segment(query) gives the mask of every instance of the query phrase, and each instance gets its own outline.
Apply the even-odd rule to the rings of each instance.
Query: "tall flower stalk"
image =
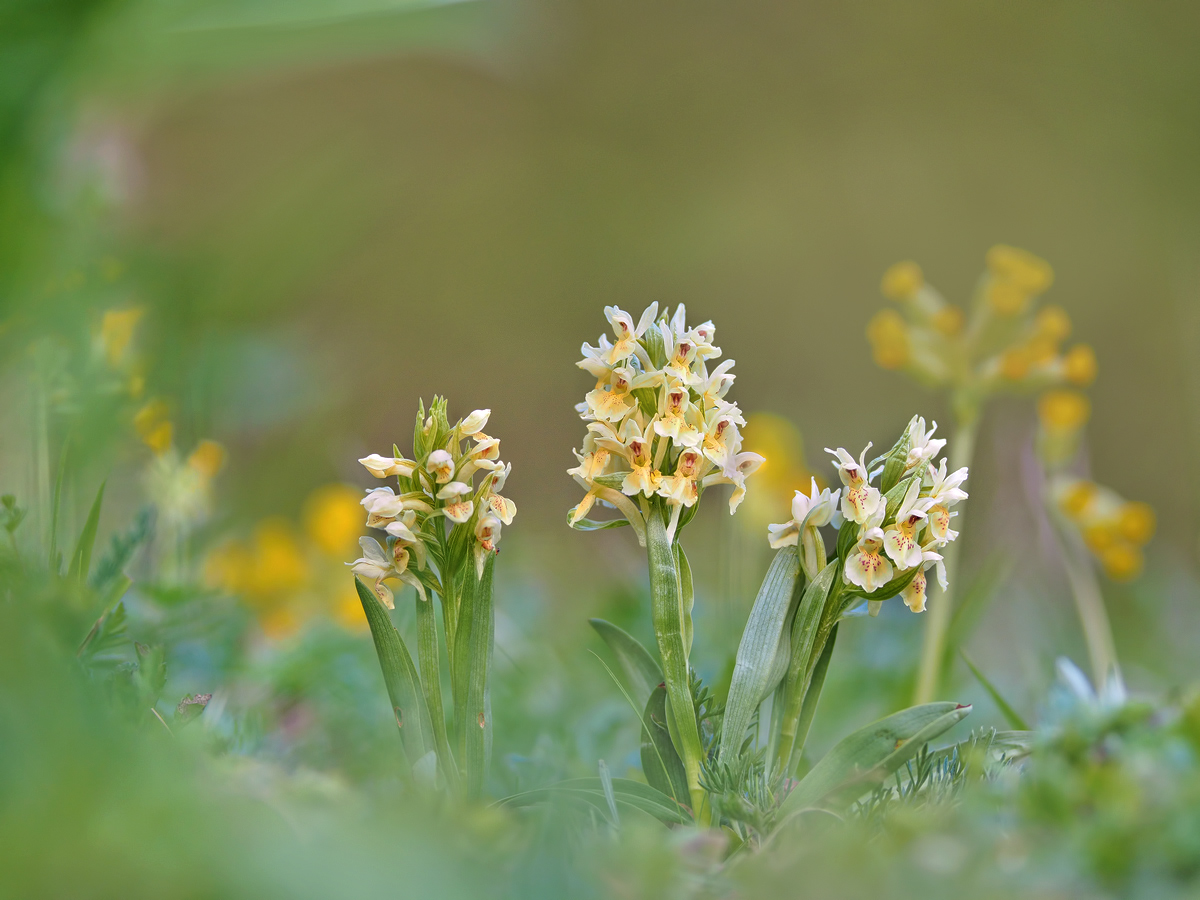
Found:
[[[901,308],[880,310],[866,328],[875,361],[886,369],[902,369],[923,384],[948,390],[955,419],[951,452],[952,468],[970,466],[977,433],[988,400],[998,392],[1041,393],[1038,406],[1042,429],[1038,449],[1050,480],[1076,455],[1078,432],[1087,418],[1087,399],[1076,389],[1089,385],[1097,375],[1096,355],[1086,343],[1063,348],[1072,328],[1065,310],[1053,305],[1037,306],[1038,299],[1054,282],[1050,264],[1023,250],[998,244],[987,253],[985,273],[977,284],[968,314],[942,297],[914,262],[902,262],[890,268],[883,277],[882,291]],[[1115,666],[1112,637],[1099,588],[1089,563],[1075,550],[1078,540],[1065,534],[1063,517],[1052,510],[1051,518],[1059,534],[1063,559],[1094,665]],[[926,627],[914,698],[920,704],[936,695],[946,659],[946,640],[953,613],[953,596],[945,590],[933,603]],[[1107,571],[1140,570],[1140,544],[1125,540],[1112,543],[1111,566],[1105,562],[1106,547],[1091,548]],[[955,581],[959,553],[948,547],[944,562],[951,581]],[[1099,684],[1106,677],[1103,670],[1095,672]]]
[[[361,503],[368,512],[366,526],[386,533],[384,546],[373,537],[360,538],[363,555],[351,564],[380,660],[408,762],[416,779],[476,798],[482,793],[491,752],[490,677],[494,635],[493,566],[502,527],[512,523],[516,505],[500,493],[512,468],[499,460],[499,441],[483,432],[491,411],[478,410],[451,426],[445,399],[435,397],[427,416],[423,402],[417,413],[412,459],[404,458],[394,446],[392,457],[372,454],[359,461],[379,480],[396,479],[396,489],[386,485],[369,490]],[[395,608],[390,581],[414,587],[419,669],[385,611]],[[453,732],[448,731],[441,682],[441,653],[433,597],[440,598],[452,700]]]

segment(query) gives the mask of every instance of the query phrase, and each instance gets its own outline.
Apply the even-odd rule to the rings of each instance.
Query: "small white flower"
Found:
[[[511,464],[506,464],[493,478],[483,502],[484,508],[497,517],[505,525],[510,525],[517,510],[515,503],[499,493],[503,487],[511,470]]]
[[[834,464],[846,489],[845,494],[842,499],[842,513],[845,518],[863,525],[879,510],[883,503],[881,492],[869,484],[865,456],[872,444],[868,443],[857,461],[843,448],[825,450],[836,458]]]
[[[968,477],[968,467],[963,467],[947,475],[948,464],[946,459],[941,459],[939,469],[930,468],[929,473],[931,483],[928,496],[933,500],[935,504],[940,504],[948,508],[963,500],[967,499],[969,495],[960,487]]]
[[[933,459],[948,442],[944,439],[932,439],[937,427],[936,421],[932,423],[932,427],[926,431],[925,420],[921,417],[916,417],[916,422],[911,427],[911,444],[905,461],[905,471],[909,471],[924,461]]]
[[[701,483],[705,487],[715,484],[730,484],[735,487],[729,499],[730,515],[734,514],[745,496],[746,492],[745,482],[766,460],[759,454],[746,451],[738,453],[728,460],[727,465],[719,472],[705,476]]]
[[[394,520],[386,524],[384,530],[389,534],[403,541],[410,543],[416,543],[419,539],[414,530],[416,523],[416,512],[412,510],[405,510]]]
[[[674,474],[663,476],[657,493],[666,499],[669,504],[690,507],[699,499],[699,488],[697,480],[705,463],[703,456],[695,449],[689,448],[681,451]]]
[[[607,363],[614,365],[636,354],[640,348],[638,340],[652,324],[658,312],[658,306],[655,301],[645,310],[635,327],[631,315],[615,306],[608,306],[603,310],[612,327],[616,341],[609,350]]]
[[[906,606],[914,613],[919,613],[924,611],[926,607],[927,591],[927,577],[925,573],[931,566],[936,565],[940,584],[943,590],[947,587],[943,557],[935,552],[926,550],[922,554],[922,561],[919,569],[910,582],[901,592],[901,597]]]
[[[397,575],[392,560],[375,539],[368,537],[360,537],[360,545],[364,555],[351,563],[347,563],[356,575],[371,583],[377,595],[388,609],[394,609],[394,601],[392,593],[383,583],[384,579]]]
[[[397,496],[390,487],[380,487],[368,491],[361,503],[368,512],[367,527],[382,528],[398,517],[406,510],[415,510],[428,513],[432,509],[419,491]]]
[[[442,511],[446,518],[458,524],[466,523],[471,517],[474,511],[474,502],[471,500],[457,500],[446,505]]]
[[[384,457],[378,454],[371,454],[359,461],[376,478],[384,478],[395,475],[405,478],[411,478],[415,466],[414,462],[400,458]]]
[[[922,551],[918,537],[930,505],[929,498],[919,498],[920,484],[914,479],[901,502],[896,514],[895,524],[888,526],[885,532],[885,551],[902,572],[921,563]]]
[[[477,577],[482,577],[487,555],[496,552],[502,527],[499,519],[492,515],[485,515],[480,517],[475,528],[475,541],[474,555]]]
[[[447,450],[439,449],[430,453],[425,462],[425,469],[434,476],[437,483],[442,484],[449,482],[453,478],[454,468],[454,461],[452,455]]]
[[[892,579],[894,568],[881,551],[883,546],[884,536],[882,529],[876,524],[865,528],[854,549],[845,563],[844,577],[848,582],[856,585],[869,595]]]
[[[734,365],[734,360],[728,359],[718,365],[711,374],[707,373],[704,363],[700,364],[701,381],[695,388],[700,396],[699,403],[702,409],[706,411],[725,405],[724,398],[736,377],[730,371]]]
[[[928,525],[928,532],[939,547],[947,544],[958,538],[958,532],[950,529],[950,520],[959,513],[951,512],[945,505],[937,504],[930,508],[927,513]]]
[[[485,427],[490,416],[491,409],[480,409],[474,411],[461,422],[459,426],[459,431],[461,435],[468,437],[475,435]]]
[[[672,439],[678,446],[695,447],[703,440],[703,433],[696,423],[701,420],[690,399],[688,390],[685,386],[678,384],[670,386],[664,384],[659,401],[659,414],[654,425],[655,432],[661,436]]]

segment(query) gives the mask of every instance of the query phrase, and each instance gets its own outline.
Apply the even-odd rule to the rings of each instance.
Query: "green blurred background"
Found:
[[[606,330],[601,307],[688,304],[691,320],[714,319],[724,355],[738,360],[733,396],[746,412],[775,412],[801,429],[809,468],[829,479],[822,446],[888,445],[914,412],[949,423],[945,400],[872,365],[863,327],[882,302],[878,280],[889,264],[911,257],[952,301],[965,302],[993,243],[1016,244],[1051,261],[1057,279],[1047,298],[1065,308],[1100,359],[1087,452],[1093,477],[1155,507],[1160,523],[1144,577],[1130,586],[1105,585],[1126,675],[1136,687],[1162,689],[1194,675],[1200,438],[1200,11],[1194,3],[804,3],[464,2],[441,5],[368,0],[6,1],[0,8],[0,331],[4,365],[0,490],[27,497],[33,462],[21,418],[28,348],[48,334],[88,339],[106,308],[139,305],[149,393],[168,398],[182,447],[210,437],[228,448],[212,534],[247,534],[265,516],[299,518],[311,489],[333,481],[368,486],[357,457],[408,443],[417,398],[447,394],[454,416],[490,406],[520,514],[504,538],[500,612],[560,653],[523,716],[565,707],[557,679],[604,681],[598,667],[561,648],[589,646],[585,618],[605,612],[640,628],[644,561],[628,533],[572,534],[563,518],[580,493],[565,473],[584,431],[573,409],[590,382],[574,365],[580,343]],[[1084,657],[1077,622],[1027,481],[1035,419],[1029,399],[1013,398],[990,408],[971,478],[964,573],[999,551],[1012,569],[969,645],[974,656],[1023,702],[1041,694],[1056,654]],[[765,559],[730,560],[737,528],[713,502],[688,535],[707,587],[698,592],[698,640],[717,658],[729,652]],[[920,619],[888,610],[888,629],[846,633],[842,696],[902,695],[916,658]],[[102,541],[139,507],[137,451],[110,448],[90,459],[69,496],[76,524],[102,476],[114,483]],[[852,711],[863,722],[892,702],[882,698]],[[981,699],[977,685],[960,679],[962,699]]]

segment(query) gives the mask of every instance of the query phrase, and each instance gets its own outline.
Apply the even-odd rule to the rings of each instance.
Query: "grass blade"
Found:
[[[666,824],[692,825],[693,820],[687,810],[653,787],[631,779],[613,778],[611,782],[612,796],[616,804],[648,813]],[[516,793],[499,801],[497,805],[517,807],[528,807],[549,801],[559,797],[578,800],[603,814],[608,815],[608,799],[599,777],[568,779],[553,786]]]
[[[782,548],[774,558],[767,572],[750,613],[737,651],[734,670],[726,703],[718,761],[730,760],[738,753],[754,711],[785,673],[780,671],[773,684],[770,679],[777,674],[776,660],[781,651],[781,639],[793,607],[800,570],[799,551],[795,546]],[[791,649],[788,641],[783,652]]]
[[[614,654],[624,677],[625,684],[639,713],[645,706],[653,690],[664,681],[661,668],[650,652],[639,641],[617,626],[603,619],[593,618],[588,622]]]
[[[1016,731],[1030,731],[1028,724],[1004,698],[997,689],[974,664],[964,651],[960,650],[960,656],[975,677],[987,692],[1011,728]]]
[[[459,620],[456,625],[456,647],[455,666],[458,671],[456,710],[467,795],[476,798],[482,793],[491,752],[492,730],[490,699],[490,679],[494,639],[493,580],[495,555],[489,555],[481,579],[476,580],[474,566],[466,567]]]
[[[68,576],[81,582],[86,580],[90,570],[91,557],[96,537],[101,509],[106,485],[106,481],[101,484],[73,553]]]

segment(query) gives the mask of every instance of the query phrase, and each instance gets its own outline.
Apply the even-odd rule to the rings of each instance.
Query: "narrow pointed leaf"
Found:
[[[668,727],[665,686],[660,684],[655,688],[646,704],[642,719],[642,731],[640,755],[643,773],[648,783],[680,804],[687,804],[689,797],[685,769],[672,741]]]
[[[836,641],[839,626],[835,624],[813,669],[801,709],[789,770],[793,771],[803,752],[820,697]]]
[[[96,538],[106,482],[102,482],[88,515],[72,556],[68,577],[75,579],[81,582],[85,581],[89,573],[92,552]]]
[[[457,624],[455,666],[459,672],[456,690],[456,718],[459,724],[463,766],[465,771],[467,795],[471,797],[480,797],[486,778],[492,743],[492,728],[490,698],[490,679],[494,642],[493,579],[495,554],[489,554],[481,578],[477,580],[473,565],[468,565],[465,574],[460,617]]]
[[[628,519],[620,518],[604,521],[600,521],[587,518],[577,519],[573,523],[568,515],[568,523],[573,529],[586,532],[603,530],[625,526],[629,525]]]
[[[718,761],[732,760],[741,746],[754,711],[787,670],[778,671],[776,660],[781,650],[781,639],[796,596],[796,588],[800,572],[800,559],[797,547],[785,547],[776,554],[768,570],[749,615],[736,656],[735,665],[725,709]]]
[[[972,708],[947,701],[913,707],[886,717],[844,738],[829,751],[800,782],[781,806],[781,814],[789,815],[818,804],[832,793],[848,789],[862,791],[886,777],[921,748],[926,742],[935,738],[963,719]]]
[[[602,619],[590,619],[589,623],[617,658],[626,688],[639,710],[644,708],[653,690],[663,682],[662,670],[653,656],[639,641],[617,626]]]
[[[675,543],[674,547],[677,567],[679,574],[682,603],[683,633],[684,637],[685,651],[689,658],[693,642],[694,626],[693,622],[694,592],[691,569],[685,553],[680,543]]]
[[[960,650],[960,655],[967,666],[975,677],[987,692],[1011,728],[1017,731],[1030,731],[1027,723],[1005,699],[995,687],[974,664],[964,651]]]
[[[419,677],[408,650],[382,604],[371,589],[355,576],[355,583],[371,632],[407,760],[413,766],[435,747],[430,716],[420,686]]]
[[[669,797],[652,787],[630,779],[612,778],[611,782],[612,796],[616,804],[648,813],[666,824],[692,824],[692,818],[687,809],[677,804]],[[562,798],[578,800],[604,814],[608,814],[608,799],[599,777],[569,779],[549,787],[517,793],[501,800],[498,805],[525,807],[547,802],[556,798]]]

